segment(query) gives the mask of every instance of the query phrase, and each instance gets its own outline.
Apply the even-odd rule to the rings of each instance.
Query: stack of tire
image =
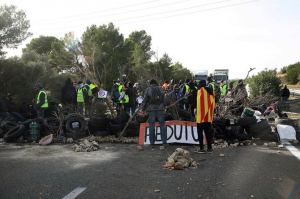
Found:
[[[87,126],[88,128],[87,123],[85,119],[81,114],[73,113],[68,115],[67,115],[65,119],[65,127],[66,137],[70,137],[74,139],[75,140],[84,137],[86,134]]]
[[[91,117],[88,123],[88,127],[90,132],[91,133],[96,136],[106,136],[111,134],[109,130],[108,129],[109,124],[110,120],[107,118],[103,116],[94,116],[92,117]]]
[[[21,124],[19,124],[15,122],[7,121],[2,123],[0,129],[0,137],[3,137],[4,141],[7,142],[12,142],[16,140],[17,139],[22,136],[25,131],[25,126]]]
[[[250,138],[251,137],[258,138],[262,140],[269,141],[273,141],[277,142],[279,141],[279,137],[278,134],[272,132],[271,126],[269,124],[267,120],[263,119],[262,119],[258,123],[255,117],[245,117],[243,118],[238,119],[237,124],[242,127],[246,131]]]
[[[119,134],[125,126],[128,121],[130,117],[126,112],[122,112],[124,113],[120,113],[116,118],[110,120],[108,125],[108,129],[111,133],[113,135],[119,135]]]
[[[229,143],[233,142],[236,140],[242,141],[246,140],[250,138],[248,134],[246,134],[243,127],[238,123],[230,124],[230,120],[229,119],[219,118],[215,118],[213,123],[214,131],[214,135],[216,139],[223,139],[227,141]]]
[[[19,138],[25,136],[26,125],[26,121],[24,117],[20,114],[16,112],[2,112],[0,116],[0,137],[4,139],[4,141],[8,142],[12,142],[17,140]]]

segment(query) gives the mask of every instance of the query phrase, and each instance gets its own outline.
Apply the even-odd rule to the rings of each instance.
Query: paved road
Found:
[[[119,145],[105,144],[100,151],[89,153],[76,153],[71,150],[71,146],[54,145],[45,147],[33,146],[0,145],[0,199],[39,198],[63,198],[76,188],[83,187],[83,191],[77,198],[81,199],[122,198],[134,199],[149,198],[172,198],[176,199],[211,198],[229,199],[260,198],[272,199],[283,198],[293,199],[300,198],[300,161],[286,149],[270,148],[262,146],[247,146],[214,150],[214,154],[192,154],[193,158],[197,160],[200,164],[199,168],[180,171],[172,171],[161,168],[165,159],[177,146],[171,146],[165,151],[147,149],[138,152],[135,145]],[[220,158],[220,152],[226,155]],[[191,152],[193,147],[187,147]],[[154,192],[157,188],[160,192]]]
[[[290,89],[291,94],[300,95],[300,89]]]

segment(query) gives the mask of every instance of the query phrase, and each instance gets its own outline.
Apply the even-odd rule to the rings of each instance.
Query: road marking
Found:
[[[291,143],[286,142],[285,144],[284,142],[285,147],[299,160],[300,160],[300,152],[297,148],[290,144]]]
[[[87,187],[78,187],[76,188],[67,195],[64,197],[62,198],[65,199],[74,199],[80,194],[87,189],[85,188]]]

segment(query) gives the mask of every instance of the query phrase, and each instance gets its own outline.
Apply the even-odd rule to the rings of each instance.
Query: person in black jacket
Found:
[[[63,105],[71,105],[72,110],[76,110],[75,109],[77,103],[76,96],[76,89],[73,84],[73,83],[69,77],[65,82],[65,84],[62,89],[61,92],[61,101]]]
[[[290,96],[290,92],[286,85],[285,85],[283,89],[281,91],[281,96],[283,101],[287,101]]]
[[[156,118],[160,124],[160,126],[161,138],[164,145],[167,143],[167,130],[165,124],[165,113],[164,96],[164,92],[162,89],[154,79],[153,78],[150,82],[150,86],[146,89],[142,106],[142,110],[146,110],[148,112],[149,116],[148,120],[149,124],[150,142],[151,145],[153,146],[155,143],[156,138],[155,133],[155,124]],[[161,149],[164,149],[164,146],[162,146]]]
[[[136,105],[137,101],[136,103],[137,94],[137,90],[134,86],[133,88],[133,84],[132,82],[128,82],[127,92],[129,99],[129,104],[128,102],[129,110],[131,113],[132,115],[135,111],[136,109]]]

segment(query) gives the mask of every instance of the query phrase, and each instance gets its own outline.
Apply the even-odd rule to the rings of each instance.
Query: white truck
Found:
[[[200,70],[202,71],[197,71],[199,72],[195,73],[194,78],[194,80],[198,82],[202,80],[207,80],[208,74],[208,70]]]
[[[229,78],[228,73],[229,75],[229,70],[227,69],[215,69],[213,74],[214,80],[217,82],[215,83],[219,83],[223,80],[224,81],[228,81]]]

